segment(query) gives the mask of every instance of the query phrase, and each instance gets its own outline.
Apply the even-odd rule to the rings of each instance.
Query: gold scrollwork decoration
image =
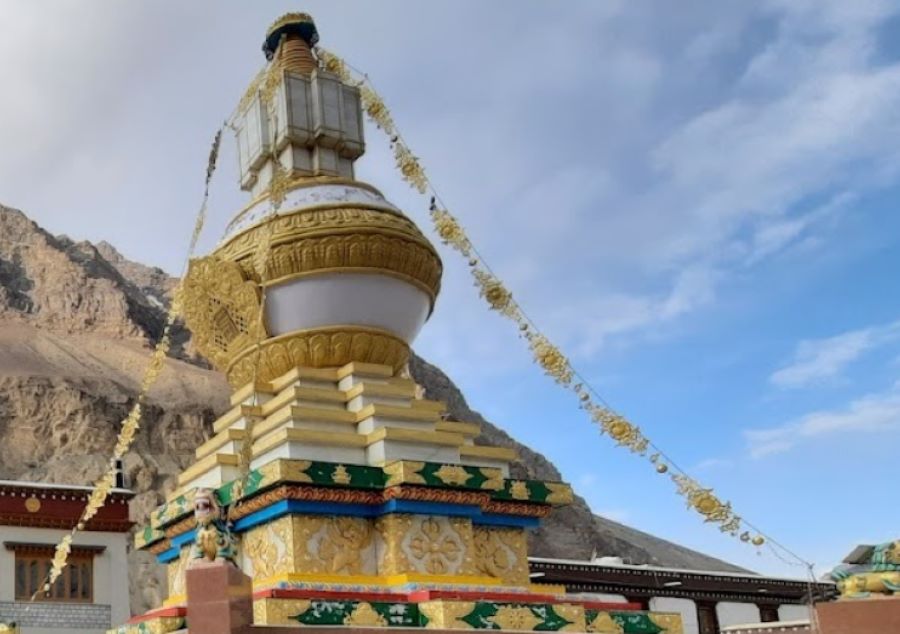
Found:
[[[359,574],[363,572],[363,553],[371,544],[373,537],[372,525],[366,520],[361,518],[336,516],[328,519],[324,534],[318,544],[318,558],[326,564],[326,572],[334,573]]]
[[[239,352],[249,347],[263,335],[263,326],[258,320],[260,298],[257,284],[245,279],[239,266],[235,263],[221,260],[213,255],[192,260],[184,284],[184,318],[193,335],[196,348],[219,369],[224,369]]]
[[[503,580],[506,584],[523,585],[529,582],[527,559],[527,545],[525,533],[520,529],[484,527],[474,527],[473,532],[474,558],[474,566],[477,573]]]

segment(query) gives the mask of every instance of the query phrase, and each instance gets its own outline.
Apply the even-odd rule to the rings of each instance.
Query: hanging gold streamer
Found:
[[[128,451],[140,427],[142,407],[148,393],[164,370],[165,362],[171,347],[171,330],[181,311],[182,301],[181,283],[179,282],[174,292],[162,334],[152,353],[142,379],[136,402],[122,423],[107,469],[95,483],[78,523],[60,542],[56,547],[50,570],[46,580],[30,600],[34,602],[41,593],[49,591],[66,566],[73,539],[102,508],[115,485],[117,464]],[[222,131],[221,127],[216,133],[209,154],[202,202],[195,221],[188,249],[187,262],[194,252],[205,223],[210,185],[217,163]]]
[[[266,221],[277,215],[292,185],[291,174],[282,164],[275,148],[277,144],[272,140],[270,158],[274,166],[268,190],[269,199],[271,206],[266,216],[262,221],[262,230],[253,257],[253,265],[259,276],[260,303],[256,318],[258,325],[258,336],[255,347],[252,385],[256,386],[261,360],[261,345],[266,333],[264,321],[267,294],[266,289],[266,282],[269,278],[268,271],[268,262],[274,230],[274,223]],[[260,94],[263,105],[267,108],[272,124],[271,128],[274,138],[278,135],[278,115],[274,96],[283,77],[283,68],[280,58],[275,58],[259,75],[265,78],[263,82],[265,86]],[[243,502],[243,493],[246,489],[251,469],[255,418],[249,417],[245,424],[244,437],[239,454],[239,471],[241,476],[232,493],[233,497],[237,502],[231,507],[230,512],[235,511]],[[258,405],[258,394],[254,389],[253,404]]]
[[[484,264],[460,223],[448,210],[438,206],[436,193],[419,160],[404,142],[385,103],[365,75],[352,73],[346,61],[329,51],[317,46],[316,53],[325,70],[339,76],[343,82],[359,87],[362,107],[373,122],[387,135],[394,153],[396,164],[402,178],[420,193],[430,192],[432,196],[430,215],[435,230],[442,241],[466,258],[476,287],[490,308],[517,324],[521,335],[527,342],[536,364],[558,384],[574,393],[581,408],[587,412],[603,434],[607,434],[620,446],[642,456],[651,448],[656,452],[649,459],[659,474],[669,473],[678,492],[686,501],[688,506],[701,515],[707,523],[715,523],[722,532],[738,537],[745,522],[733,511],[730,503],[721,501],[710,489],[704,488],[688,476],[650,442],[638,426],[598,399],[596,392],[581,379],[564,353],[543,334],[537,330],[500,279]],[[749,539],[741,539],[757,546],[763,545],[765,539],[761,534]]]

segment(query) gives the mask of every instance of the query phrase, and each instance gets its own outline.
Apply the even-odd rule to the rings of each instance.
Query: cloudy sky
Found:
[[[896,209],[900,164],[900,5],[886,0],[791,0],[707,2],[453,2],[130,2],[5,0],[0,6],[0,203],[20,208],[52,232],[113,243],[130,258],[178,272],[200,193],[209,139],[263,61],[259,48],[266,26],[284,10],[308,9],[315,15],[324,43],[367,72],[388,101],[405,136],[480,249],[527,309],[611,403],[638,422],[649,436],[744,515],[825,570],[858,543],[898,538],[900,510],[889,494],[900,445],[900,216]],[[702,524],[645,463],[613,447],[533,365],[509,324],[482,307],[456,254],[445,250],[445,286],[436,314],[416,344],[419,352],[448,371],[482,413],[551,458],[600,514],[764,572],[802,574],[764,551],[762,555]],[[385,141],[373,127],[359,171],[425,227],[427,203],[398,180]],[[215,183],[204,248],[211,248],[242,201],[230,141]]]

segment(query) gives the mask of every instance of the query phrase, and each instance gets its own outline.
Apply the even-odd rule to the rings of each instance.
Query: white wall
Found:
[[[611,603],[627,603],[627,599],[624,595],[597,593],[583,593],[577,596],[593,601]]]
[[[111,626],[116,626],[130,619],[128,570],[126,557],[127,533],[119,533],[86,531],[77,534],[73,541],[73,545],[105,546],[105,550],[94,557],[94,577],[93,581],[94,603],[111,605]],[[15,601],[15,553],[2,546],[2,542],[25,542],[56,545],[68,531],[53,529],[32,528],[9,526],[0,526],[0,601]],[[22,634],[58,634],[61,630],[45,630],[34,628],[24,628]],[[74,633],[82,630],[66,630]],[[83,634],[91,634],[87,630]]]
[[[720,602],[715,606],[720,628],[734,625],[760,623],[761,619],[760,611],[757,605],[749,603],[727,602]]]
[[[778,607],[779,621],[786,621],[805,620],[810,618],[810,614],[808,606],[804,605],[785,604]]]
[[[696,604],[691,600],[687,599],[663,597],[653,597],[648,604],[651,611],[680,613],[682,617],[684,634],[699,634],[699,629]]]

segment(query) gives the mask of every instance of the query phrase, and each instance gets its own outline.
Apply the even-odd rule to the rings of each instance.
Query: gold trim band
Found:
[[[298,366],[306,366],[318,368],[343,366],[351,362],[373,363],[390,366],[396,373],[409,359],[409,347],[407,343],[392,333],[377,328],[352,325],[338,325],[292,332],[262,341],[258,346],[250,346],[238,353],[230,362],[225,371],[230,384],[236,388],[253,380],[257,354],[259,349],[259,365],[257,381],[266,382],[275,379]]]

